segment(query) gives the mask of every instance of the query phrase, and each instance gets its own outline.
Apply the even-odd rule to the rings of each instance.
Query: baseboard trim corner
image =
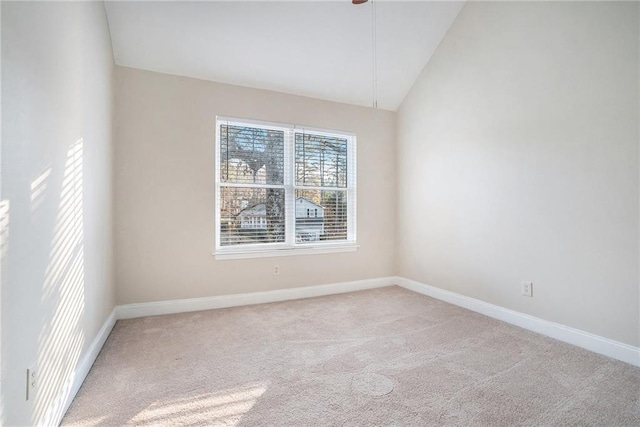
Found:
[[[125,319],[177,313],[198,311],[258,304],[284,301],[329,295],[396,285],[396,276],[329,284],[247,293],[187,299],[121,305],[116,307],[116,319]]]
[[[511,324],[588,350],[603,355],[640,367],[640,348],[623,343],[567,326],[542,319],[456,293],[402,277],[397,277],[395,281],[398,285],[412,291],[438,299]]]
[[[105,343],[115,324],[116,320],[116,309],[114,308],[105,321],[77,366],[66,381],[64,385],[56,398],[49,408],[45,416],[38,425],[46,426],[59,425],[81,387],[92,366]]]

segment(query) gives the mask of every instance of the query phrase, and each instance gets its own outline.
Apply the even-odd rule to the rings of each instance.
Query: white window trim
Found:
[[[215,128],[215,200],[214,255],[216,260],[223,260],[303,255],[338,253],[356,251],[358,247],[356,230],[357,224],[357,157],[356,153],[357,142],[355,133],[315,128],[296,125],[220,116],[216,116]],[[220,242],[220,196],[221,192],[220,171],[220,125],[222,121],[234,125],[255,125],[266,128],[285,131],[284,161],[285,217],[285,243],[264,243],[253,245],[238,245],[230,247],[221,247]],[[347,223],[347,241],[337,241],[301,243],[295,243],[295,206],[295,191],[299,189],[333,190],[333,187],[296,186],[294,181],[295,159],[294,153],[295,134],[300,132],[307,132],[319,135],[340,137],[348,139],[347,159],[347,187],[338,189],[347,193],[347,204],[348,208]],[[356,181],[352,186],[350,180]],[[284,186],[276,185],[277,189]],[[294,202],[287,203],[287,199]]]
[[[240,259],[259,258],[300,255],[312,255],[337,253],[352,252],[356,251],[359,245],[350,243],[335,245],[326,244],[321,247],[300,247],[283,249],[261,250],[253,250],[231,251],[221,250],[213,254],[216,260],[229,260]]]

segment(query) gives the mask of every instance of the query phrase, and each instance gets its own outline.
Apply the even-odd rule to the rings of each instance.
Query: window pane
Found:
[[[220,154],[221,182],[268,184],[280,185],[284,184],[284,131],[265,129],[257,127],[228,125],[224,124],[220,126]]]
[[[239,188],[221,187],[220,202],[221,215],[220,226],[220,242],[221,246],[244,244],[271,243],[284,242],[285,238],[285,196],[284,189],[246,188]]]
[[[296,243],[332,240],[347,240],[347,191],[336,190],[296,190],[295,210],[296,224]]]
[[[347,138],[330,137],[303,133],[295,133],[296,185],[345,188],[347,184]]]

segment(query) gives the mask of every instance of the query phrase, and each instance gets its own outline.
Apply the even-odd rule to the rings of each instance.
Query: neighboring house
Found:
[[[296,241],[301,242],[312,241],[316,241],[320,240],[320,236],[324,233],[324,208],[303,197],[300,197],[296,199],[295,207],[296,223]]]
[[[302,197],[296,199],[296,207],[295,211],[296,219],[296,241],[318,241],[324,232],[324,208]],[[244,209],[237,215],[240,222],[240,229],[249,230],[259,230],[267,228],[266,207],[266,203],[260,203]]]
[[[266,211],[266,207],[265,203],[260,203],[244,209],[237,215],[240,221],[240,229],[267,229]]]

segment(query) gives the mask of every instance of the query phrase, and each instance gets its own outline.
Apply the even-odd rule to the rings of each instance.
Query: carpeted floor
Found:
[[[118,321],[62,424],[67,426],[124,425],[325,426],[386,425],[403,426],[450,425],[512,426],[517,425],[553,425],[640,426],[640,369],[397,287],[388,288],[288,302]]]

